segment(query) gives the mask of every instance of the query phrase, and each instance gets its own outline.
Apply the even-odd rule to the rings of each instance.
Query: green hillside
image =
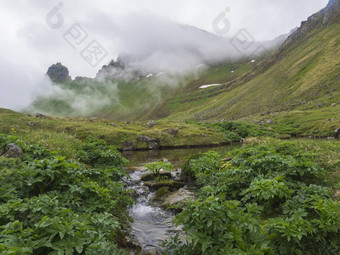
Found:
[[[89,117],[94,116],[123,121],[130,120],[138,120],[159,119],[169,115],[175,111],[180,111],[192,106],[190,103],[188,105],[181,103],[181,99],[192,102],[196,105],[199,98],[205,100],[211,96],[206,90],[197,90],[200,86],[213,83],[223,83],[234,79],[252,70],[254,64],[245,61],[237,63],[224,63],[223,65],[207,66],[203,66],[185,74],[171,74],[155,75],[151,77],[143,77],[136,79],[128,79],[112,78],[104,80],[98,80],[86,78],[65,81],[65,82],[53,85],[54,92],[40,95],[34,100],[27,112],[38,112],[50,115],[77,116]],[[173,101],[170,109],[164,106],[164,102]]]
[[[340,126],[339,114],[340,110],[340,57],[340,18],[338,1],[331,1],[327,7],[309,18],[286,41],[278,50],[260,58],[255,62],[248,58],[236,63],[225,63],[212,66],[183,75],[157,75],[126,80],[117,79],[102,81],[89,79],[68,81],[58,86],[63,92],[39,97],[33,102],[32,107],[29,111],[47,113],[54,115],[89,117],[93,116],[120,121],[143,121],[161,119],[165,121],[204,121],[237,120],[256,123],[269,127],[283,136],[332,136],[334,130]],[[202,89],[199,87],[211,84],[222,84]]]
[[[181,114],[179,110],[168,118],[181,118],[204,119],[217,119],[226,118],[237,119],[264,112],[278,112],[296,110],[309,110],[318,109],[324,107],[330,107],[332,103],[339,102],[340,96],[338,89],[340,85],[340,79],[339,75],[340,71],[340,33],[340,24],[333,24],[328,27],[319,31],[314,31],[309,35],[309,39],[301,43],[299,42],[288,47],[285,47],[273,57],[275,61],[266,60],[258,64],[257,69],[249,73],[246,76],[254,77],[249,81],[245,83],[245,78],[231,85],[226,82],[224,88],[211,88],[210,93],[216,93],[217,95]],[[171,108],[171,101],[167,107]]]
[[[203,145],[218,145],[224,143],[232,142],[233,137],[226,137],[225,132],[211,127],[204,126],[194,123],[158,121],[154,126],[147,127],[147,122],[119,122],[105,119],[95,118],[82,118],[56,117],[40,115],[27,115],[0,108],[0,134],[11,134],[32,143],[40,143],[52,150],[59,150],[64,155],[71,157],[75,156],[75,152],[86,138],[90,136],[103,139],[108,143],[122,149],[125,141],[129,140],[134,143],[134,149],[148,149],[148,143],[144,141],[140,141],[139,136],[148,136],[156,139],[160,147],[200,146]],[[233,138],[239,140],[239,135]]]
[[[119,81],[116,85],[93,82],[84,86],[78,84],[74,81],[64,86],[78,95],[88,95],[109,96],[108,103],[97,109],[92,107],[90,116],[97,116],[121,121],[162,119],[175,121],[186,120],[195,121],[240,120],[250,122],[271,124],[272,128],[289,135],[306,135],[329,136],[339,126],[340,96],[339,90],[340,84],[340,24],[339,11],[326,8],[308,19],[277,51],[254,63],[249,59],[234,63],[228,63],[212,66],[201,72],[178,76],[174,76],[165,81],[158,77],[145,78],[131,82]],[[35,105],[40,109],[53,108],[56,115],[81,115],[68,106],[63,110],[70,100],[63,98],[55,104],[55,100],[48,98],[36,100]],[[200,89],[200,85],[221,84],[223,85]],[[325,24],[325,14],[330,17]]]
[[[113,254],[117,255],[138,254],[210,255],[241,254],[305,254],[340,255],[340,46],[340,0],[330,0],[327,7],[309,18],[275,51],[260,56],[201,66],[185,74],[157,73],[147,75],[130,70],[119,61],[113,61],[99,71],[96,79],[77,77],[72,80],[66,67],[59,63],[50,67],[48,73],[53,83],[49,89],[35,99],[31,106],[20,113],[0,107],[0,254]],[[130,163],[120,155],[121,150],[132,156]],[[179,233],[173,237],[158,231],[158,227],[172,234]],[[196,154],[188,149],[207,150]],[[214,147],[227,150],[219,152]]]

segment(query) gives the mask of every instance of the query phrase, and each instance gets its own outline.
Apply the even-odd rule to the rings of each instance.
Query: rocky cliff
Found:
[[[308,39],[307,34],[314,30],[326,26],[327,26],[333,23],[340,23],[340,0],[330,0],[326,7],[317,13],[310,16],[307,20],[302,22],[300,27],[293,33],[289,36],[286,42],[283,46],[288,46],[292,43],[293,43],[302,39]]]

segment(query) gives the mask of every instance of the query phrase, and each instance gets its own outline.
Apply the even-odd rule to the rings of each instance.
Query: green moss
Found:
[[[169,192],[169,187],[163,187],[159,189],[158,189],[155,194],[155,199],[159,199],[169,194],[170,190]]]
[[[157,190],[164,187],[168,187],[171,190],[175,190],[180,188],[184,186],[185,184],[184,182],[172,181],[168,180],[170,181],[151,182],[145,182],[144,184],[149,187],[149,188],[153,190]]]

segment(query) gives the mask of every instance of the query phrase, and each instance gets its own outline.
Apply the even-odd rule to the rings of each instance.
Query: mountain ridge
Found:
[[[67,84],[61,86],[69,94],[78,96],[84,94],[84,98],[76,105],[82,106],[88,98],[94,97],[98,98],[99,105],[92,105],[90,111],[83,109],[76,111],[72,108],[76,97],[72,97],[61,102],[57,97],[38,102],[38,110],[56,107],[65,104],[65,110],[58,113],[76,116],[78,112],[93,116],[124,121],[129,120],[141,120],[164,119],[168,121],[180,120],[197,121],[239,120],[263,123],[268,122],[280,123],[286,121],[291,122],[305,134],[305,130],[313,129],[317,132],[326,126],[329,134],[340,124],[338,116],[340,97],[339,93],[340,81],[339,77],[340,69],[340,62],[337,57],[340,51],[340,39],[339,0],[329,1],[327,6],[301,23],[300,27],[296,29],[276,51],[264,56],[253,59],[248,57],[239,61],[219,63],[211,66],[202,65],[199,70],[188,75],[178,76],[170,74],[150,73],[139,74],[131,80],[123,80],[116,84],[112,78],[107,84],[96,81],[92,86],[80,83]],[[120,60],[111,62],[113,68],[123,69]],[[203,85],[222,84],[217,86],[200,89]],[[306,116],[307,123],[301,116]]]

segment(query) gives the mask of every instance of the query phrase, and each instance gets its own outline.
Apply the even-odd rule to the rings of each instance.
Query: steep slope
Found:
[[[194,119],[198,120],[225,119],[239,119],[268,112],[279,112],[297,110],[307,111],[325,109],[333,105],[333,109],[339,109],[339,105],[334,105],[340,101],[340,35],[339,0],[332,0],[325,9],[310,17],[307,21],[302,23],[301,27],[289,37],[285,43],[276,53],[259,63],[254,70],[231,82],[226,82],[223,87],[209,88],[210,93],[215,95],[195,106],[182,112],[177,109],[167,118],[172,119]],[[171,109],[171,100],[165,106]],[[180,103],[186,103],[184,98]]]
[[[147,29],[139,39],[141,42],[129,51],[121,54],[117,60],[103,66],[94,79],[83,77],[77,77],[73,80],[69,79],[68,69],[59,63],[51,66],[47,74],[55,84],[40,92],[27,110],[29,112],[38,112],[50,115],[79,116],[97,116],[120,120],[133,120],[164,117],[172,113],[163,107],[164,101],[175,97],[178,93],[186,92],[186,96],[192,97],[188,92],[193,91],[199,84],[203,85],[215,82],[221,83],[237,77],[240,72],[230,73],[234,68],[232,64],[245,58],[253,58],[253,52],[261,43],[271,49],[275,46],[280,45],[288,35],[284,35],[272,41],[261,42],[254,42],[248,50],[244,52],[238,51],[235,45],[242,44],[236,40],[232,44],[230,39],[222,37],[194,27],[181,25],[173,22],[163,22]],[[202,71],[209,67],[212,74],[203,71],[203,78],[199,79]],[[161,24],[170,29],[160,29]],[[226,69],[221,68],[227,65]]]
[[[290,135],[306,135],[327,136],[340,126],[339,114],[340,110],[340,34],[340,0],[331,0],[326,8],[308,18],[285,42],[276,52],[263,55],[261,60],[258,55],[255,62],[249,57],[238,62],[232,61],[211,64],[205,69],[195,68],[191,73],[185,72],[179,75],[170,72],[166,73],[156,70],[152,74],[139,72],[134,69],[124,68],[113,69],[109,66],[102,69],[104,76],[96,80],[86,79],[73,81],[69,84],[63,84],[46,96],[38,97],[31,110],[54,115],[81,116],[96,116],[118,120],[138,120],[165,119],[169,121],[178,120],[214,121],[223,119],[248,121],[271,124],[275,128],[279,129],[279,133],[286,133]],[[196,35],[209,38],[209,40],[222,39],[188,27],[191,36]],[[127,65],[123,60],[113,63],[113,67],[121,67]],[[200,89],[201,85],[217,84],[222,85]],[[182,55],[181,61],[186,62],[186,55]]]

